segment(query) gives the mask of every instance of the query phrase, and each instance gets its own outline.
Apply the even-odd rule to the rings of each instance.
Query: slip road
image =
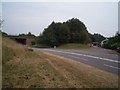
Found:
[[[76,60],[81,62],[95,67],[101,69],[115,74],[119,74],[120,69],[119,65],[120,63],[119,56],[120,58],[119,54],[115,53],[114,51],[101,48],[96,47],[95,49],[85,50],[70,50],[54,49],[42,49],[34,48],[32,49],[37,50],[49,52],[53,54],[59,55],[64,57],[69,58],[73,60]]]

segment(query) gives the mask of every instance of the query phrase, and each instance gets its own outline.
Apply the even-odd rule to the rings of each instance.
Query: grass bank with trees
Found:
[[[12,88],[117,88],[118,86],[118,76],[113,74],[96,68],[82,63],[77,61],[72,60],[62,57],[55,55],[53,55],[49,53],[32,51],[29,47],[23,46],[5,37],[3,37],[2,48],[2,88]]]

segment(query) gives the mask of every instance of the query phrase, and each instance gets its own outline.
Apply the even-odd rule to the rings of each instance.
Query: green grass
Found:
[[[56,48],[63,49],[89,49],[91,47],[88,45],[84,44],[80,44],[68,43],[70,44],[65,44],[58,47]]]

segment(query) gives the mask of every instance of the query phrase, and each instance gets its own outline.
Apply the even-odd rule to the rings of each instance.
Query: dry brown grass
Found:
[[[104,71],[88,65],[82,63],[77,61],[72,60],[62,57],[54,55],[47,53],[43,53],[46,55],[43,55],[47,57],[45,58],[49,58],[48,61],[55,69],[68,80],[68,83],[72,84],[74,87],[91,88],[110,88],[108,87],[113,88],[118,87],[118,76],[108,72]]]

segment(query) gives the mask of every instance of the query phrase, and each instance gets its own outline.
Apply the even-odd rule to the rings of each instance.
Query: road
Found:
[[[101,48],[95,47],[94,49],[84,50],[71,50],[55,49],[43,49],[33,48],[34,50],[38,50],[47,52],[58,55],[68,58],[73,59],[71,60],[76,60],[81,62],[95,67],[101,69],[115,74],[119,74],[120,70],[120,58],[119,54],[115,53],[114,51]]]

